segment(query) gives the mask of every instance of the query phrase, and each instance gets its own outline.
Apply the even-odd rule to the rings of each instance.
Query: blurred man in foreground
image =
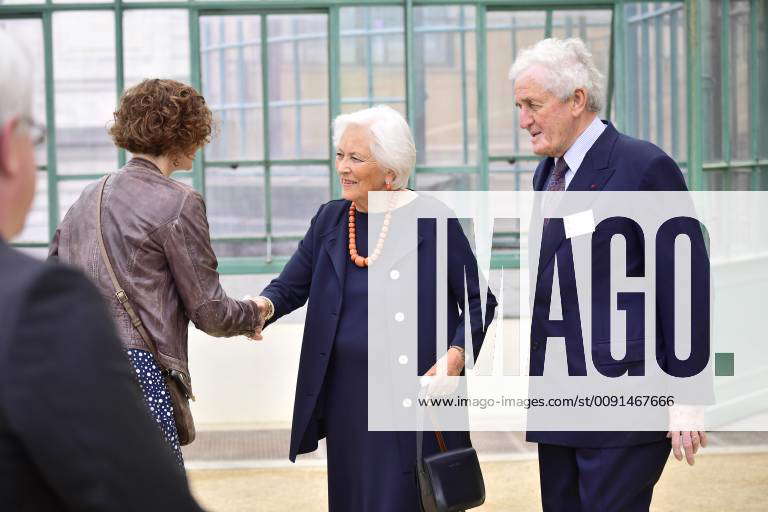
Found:
[[[0,510],[17,511],[60,510],[83,511],[201,511],[190,493],[183,471],[179,470],[139,400],[129,367],[99,294],[87,279],[77,271],[36,261],[8,247],[8,241],[20,233],[33,199],[36,177],[34,146],[42,142],[44,133],[31,118],[32,75],[28,56],[8,34],[0,30],[0,463]]]

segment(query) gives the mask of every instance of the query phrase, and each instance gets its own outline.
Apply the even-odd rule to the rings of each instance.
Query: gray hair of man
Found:
[[[509,77],[513,81],[531,68],[537,68],[543,74],[537,82],[563,101],[572,96],[575,90],[580,88],[585,90],[587,94],[587,111],[598,112],[603,109],[604,83],[604,75],[597,69],[592,55],[582,40],[578,38],[563,39],[549,38],[540,41],[533,46],[520,51],[510,70]]]
[[[405,188],[416,164],[416,149],[411,130],[408,124],[401,114],[389,106],[379,105],[373,107],[337,116],[333,123],[333,144],[337,148],[347,127],[354,125],[367,127],[371,134],[371,153],[378,165],[386,171],[391,171],[394,175],[392,189],[397,190]]]
[[[29,117],[31,113],[32,101],[33,78],[29,55],[24,47],[20,44],[6,31],[0,26],[0,77],[0,127],[15,117]]]

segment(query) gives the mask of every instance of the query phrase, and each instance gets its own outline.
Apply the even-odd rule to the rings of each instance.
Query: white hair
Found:
[[[337,116],[333,123],[333,141],[335,148],[339,145],[341,138],[348,127],[353,125],[367,127],[371,134],[371,153],[376,162],[386,171],[391,171],[395,177],[391,187],[395,190],[405,188],[416,163],[416,150],[412,134],[408,124],[401,114],[389,106],[378,105],[373,107]]]
[[[571,97],[576,89],[581,88],[587,92],[587,109],[592,112],[599,112],[603,107],[604,75],[597,69],[592,55],[580,38],[571,38],[563,40],[554,38],[549,38],[540,41],[533,46],[520,51],[510,70],[509,77],[513,81],[528,70],[536,67],[544,73],[539,84],[564,101]]]
[[[6,31],[0,26],[0,126],[16,116],[30,116],[32,108],[32,100],[33,78],[30,62],[31,58],[24,47],[20,44]]]

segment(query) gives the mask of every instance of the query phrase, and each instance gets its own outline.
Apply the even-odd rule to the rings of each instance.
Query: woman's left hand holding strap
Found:
[[[454,392],[458,385],[458,379],[454,378],[460,376],[464,368],[465,361],[463,348],[456,345],[451,345],[444,356],[439,360],[425,373],[424,377],[431,377],[428,392],[429,395],[446,395]]]

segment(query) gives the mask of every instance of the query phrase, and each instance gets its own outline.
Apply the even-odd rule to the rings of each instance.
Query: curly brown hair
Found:
[[[108,131],[116,145],[132,153],[155,156],[181,154],[188,154],[207,144],[210,140],[213,127],[212,114],[203,96],[190,86],[174,80],[162,79],[148,79],[124,92],[117,110],[114,114],[114,122]]]

